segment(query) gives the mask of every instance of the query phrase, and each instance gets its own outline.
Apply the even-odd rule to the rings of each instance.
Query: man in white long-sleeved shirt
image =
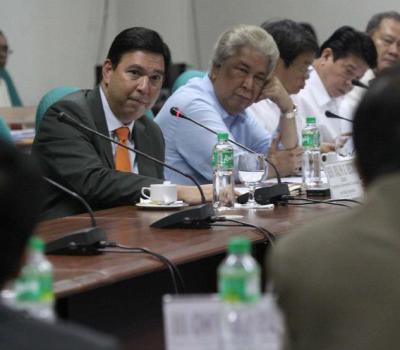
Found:
[[[319,48],[315,38],[297,22],[287,19],[270,22],[265,22],[260,26],[264,29],[272,36],[278,47],[279,51],[279,58],[274,73],[275,77],[277,77],[289,95],[296,94],[304,88],[306,80],[309,78],[309,69]],[[250,109],[254,114],[258,122],[272,134],[277,130],[279,131],[281,123],[285,123],[289,119],[295,120],[295,113],[283,113],[281,106],[270,99],[264,99],[252,105]]]
[[[297,114],[302,125],[298,128],[300,133],[305,124],[306,119],[309,115],[315,117],[321,134],[321,151],[326,152],[335,149],[335,141],[337,137],[350,131],[350,126],[344,124],[345,122],[338,119],[330,119],[325,116],[325,112],[328,110],[339,115],[339,109],[344,95],[352,89],[352,79],[360,79],[368,68],[374,68],[376,65],[377,55],[375,47],[372,41],[367,34],[356,30],[348,26],[343,26],[336,30],[322,45],[320,49],[319,56],[313,63],[313,69],[304,89],[299,92],[293,99],[297,107]]]

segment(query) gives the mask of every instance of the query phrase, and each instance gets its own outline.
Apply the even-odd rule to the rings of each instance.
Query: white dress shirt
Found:
[[[311,116],[316,118],[316,123],[320,131],[321,138],[321,142],[335,143],[336,137],[351,130],[351,123],[337,119],[332,119],[325,116],[325,112],[328,110],[338,115],[340,106],[343,100],[343,96],[333,98],[328,93],[316,70],[314,68],[311,72],[310,77],[306,82],[305,87],[297,95],[291,96],[297,108],[297,119],[299,138],[301,141],[301,134],[302,130],[306,125],[306,117]]]
[[[134,121],[126,125],[121,122],[115,115],[112,111],[101,87],[100,88],[100,92],[103,108],[105,114],[107,126],[109,131],[109,136],[118,142],[119,140],[115,132],[115,130],[121,127],[128,127],[130,131],[126,146],[134,148],[134,144],[131,137],[134,124]],[[131,164],[131,168],[132,168],[134,172],[138,173],[137,165],[135,162],[135,153],[129,150],[129,155]],[[112,148],[113,158],[115,155],[117,145],[114,143],[112,143]]]
[[[363,88],[355,86],[349,93],[347,93],[344,97],[343,103],[341,105],[339,115],[346,118],[353,119],[355,111],[362,98],[367,90]],[[372,69],[368,69],[360,80],[360,82],[365,84],[365,85],[369,86],[370,82],[376,77]]]
[[[273,135],[278,128],[280,120],[281,112],[277,104],[268,99],[265,99],[253,104],[248,108],[253,114],[258,123],[266,129]]]

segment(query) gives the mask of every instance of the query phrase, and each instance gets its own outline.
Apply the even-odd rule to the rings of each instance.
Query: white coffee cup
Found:
[[[152,202],[158,204],[168,204],[173,203],[177,201],[177,188],[175,184],[172,184],[168,181],[164,181],[164,184],[153,184],[148,187],[144,187],[141,189],[141,193],[144,198],[148,199]],[[146,192],[150,192],[149,196]]]

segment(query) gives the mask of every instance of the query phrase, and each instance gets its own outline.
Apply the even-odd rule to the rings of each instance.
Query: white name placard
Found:
[[[225,304],[220,301],[216,295],[166,295],[163,300],[164,326],[166,345],[167,350],[219,350],[234,344],[242,349],[253,349],[280,350],[284,331],[283,318],[271,294],[264,297],[256,306],[241,313],[237,322],[233,325],[226,325],[226,319],[235,316],[228,313]]]
[[[329,185],[332,199],[352,199],[359,198],[363,196],[363,190],[360,177],[357,171],[354,163],[354,159],[341,160],[332,162],[327,162],[323,165],[325,174],[327,178]]]

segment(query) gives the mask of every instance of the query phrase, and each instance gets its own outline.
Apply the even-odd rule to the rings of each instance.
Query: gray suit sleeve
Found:
[[[163,180],[158,178],[161,172],[149,171],[145,176],[137,174],[119,172],[113,169],[113,162],[106,158],[107,152],[111,152],[111,146],[109,142],[100,140],[99,137],[58,121],[57,114],[61,111],[66,112],[78,121],[96,130],[96,126],[90,115],[89,109],[67,100],[63,100],[49,109],[41,122],[40,129],[33,147],[34,154],[38,157],[46,175],[63,184],[68,188],[80,194],[95,208],[105,208],[120,205],[130,204],[139,199],[140,189],[153,183],[159,183]],[[155,154],[151,154],[155,157],[163,159],[163,140],[158,140],[156,136],[152,142],[160,144]]]

